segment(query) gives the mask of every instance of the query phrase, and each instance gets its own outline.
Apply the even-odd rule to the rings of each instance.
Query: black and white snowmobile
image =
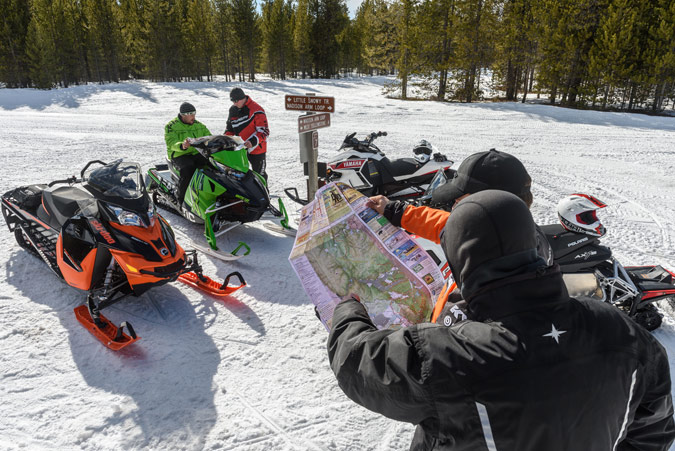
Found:
[[[596,210],[607,206],[603,202],[592,196],[585,194],[573,194],[562,199],[558,205],[558,216],[561,223],[541,226],[552,248],[555,263],[559,265],[571,297],[583,296],[592,297],[611,304],[622,310],[647,330],[654,330],[662,324],[662,316],[652,302],[668,299],[675,302],[675,273],[659,265],[645,266],[624,266],[613,256],[610,248],[601,244],[600,239],[607,231],[597,217]],[[417,237],[418,242],[432,257],[441,268],[445,278],[450,276],[448,265],[440,245]],[[427,193],[426,199],[431,199],[431,193]]]
[[[69,285],[87,292],[87,303],[74,309],[77,320],[109,349],[119,350],[139,339],[130,323],[124,321],[119,328],[101,314],[101,310],[112,305],[128,295],[139,296],[151,288],[178,280],[217,297],[226,297],[246,284],[238,272],[229,274],[222,285],[203,275],[195,250],[185,251],[176,241],[171,227],[155,210],[144,187],[140,168],[137,164],[117,160],[109,164],[96,160],[85,165],[80,177],[54,181],[46,185],[32,185],[16,188],[2,195],[1,206],[5,222],[20,246],[44,261],[55,274]],[[240,282],[239,286],[229,286],[229,279],[236,276]],[[88,173],[87,169],[93,165],[101,165]]]
[[[283,203],[279,199],[279,210],[272,206],[265,179],[249,168],[247,149],[243,146],[241,138],[234,136],[216,135],[190,139],[190,143],[208,161],[208,165],[196,170],[186,191],[184,201],[179,208],[176,196],[178,181],[177,171],[171,163],[157,165],[148,171],[148,190],[157,204],[180,214],[193,223],[203,225],[208,247],[193,242],[192,246],[209,255],[224,260],[233,260],[249,253],[250,249],[246,243],[240,241],[238,247],[231,252],[221,251],[217,245],[217,237],[242,224],[258,220],[266,213],[281,218],[281,224],[263,224],[266,228],[293,236],[296,232],[288,224],[288,219]],[[241,247],[247,248],[245,253],[236,255]]]
[[[351,186],[367,196],[384,195],[393,200],[407,200],[414,199],[424,194],[430,182],[438,172],[445,173],[447,178],[453,178],[454,170],[450,169],[453,163],[444,155],[437,152],[434,146],[424,139],[413,148],[414,158],[403,158],[391,160],[372,142],[378,137],[387,136],[387,132],[373,132],[362,141],[355,138],[356,132],[347,135],[338,150],[339,154],[327,163],[319,163],[320,168],[325,167],[325,173],[319,175],[319,187],[334,181],[339,181]],[[294,201],[304,205],[308,202],[300,197],[296,188],[288,188],[284,191]]]

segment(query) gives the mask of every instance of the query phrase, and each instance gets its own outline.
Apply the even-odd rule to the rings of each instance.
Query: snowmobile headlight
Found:
[[[109,207],[117,217],[118,220],[121,225],[128,226],[126,225],[132,226],[145,227],[145,224],[141,217],[138,214],[124,210],[121,208],[111,205]]]

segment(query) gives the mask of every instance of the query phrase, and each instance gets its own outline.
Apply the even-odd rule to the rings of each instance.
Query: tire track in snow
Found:
[[[286,443],[294,448],[303,449],[311,449],[321,451],[324,449],[309,440],[304,439],[302,445],[299,444],[300,440],[296,439],[285,429],[275,421],[268,417],[250,403],[238,393],[234,391],[234,394],[239,402],[248,410],[254,414],[259,420],[269,427],[272,431],[277,434],[273,437],[280,436]],[[300,428],[293,428],[291,432],[300,430],[312,425],[304,425]]]
[[[622,203],[626,203],[647,214],[651,221],[642,221],[646,223],[653,223],[658,227],[662,248],[672,251],[672,241],[668,229],[663,223],[673,223],[665,218],[660,217],[639,203],[622,194],[614,189],[607,187],[582,176],[571,177],[566,176],[576,183],[583,181],[584,189],[588,188],[600,192],[604,192],[613,197],[620,199]],[[624,246],[631,248],[636,254],[649,256],[658,260],[658,264],[668,267],[674,267],[672,257],[653,252],[648,252],[634,244],[629,242],[624,242]],[[567,177],[559,172],[553,172],[552,170],[539,167],[538,170],[549,176],[541,179],[549,181]],[[535,186],[542,189],[548,193],[554,193],[560,191],[557,186],[545,182],[537,182]],[[576,186],[574,184],[568,183],[564,187]]]

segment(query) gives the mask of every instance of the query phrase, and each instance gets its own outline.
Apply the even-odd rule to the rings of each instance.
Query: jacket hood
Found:
[[[537,254],[537,242],[534,222],[527,206],[520,198],[508,192],[495,190],[486,190],[469,196],[463,200],[452,210],[442,234],[441,243],[453,275],[464,299],[470,302],[472,296],[483,287],[495,281],[517,275],[535,271],[546,263]]]

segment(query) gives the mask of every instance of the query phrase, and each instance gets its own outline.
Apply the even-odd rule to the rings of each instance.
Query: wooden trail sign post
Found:
[[[309,93],[304,96],[288,95],[285,96],[285,110],[305,111],[307,113],[298,117],[298,124],[300,159],[301,163],[307,163],[308,167],[307,173],[308,177],[307,184],[307,198],[310,202],[315,195],[318,188],[318,171],[317,167],[318,149],[318,134],[317,130],[321,128],[329,127],[331,123],[330,113],[335,112],[335,102],[334,97],[325,97],[317,96],[313,93]]]

